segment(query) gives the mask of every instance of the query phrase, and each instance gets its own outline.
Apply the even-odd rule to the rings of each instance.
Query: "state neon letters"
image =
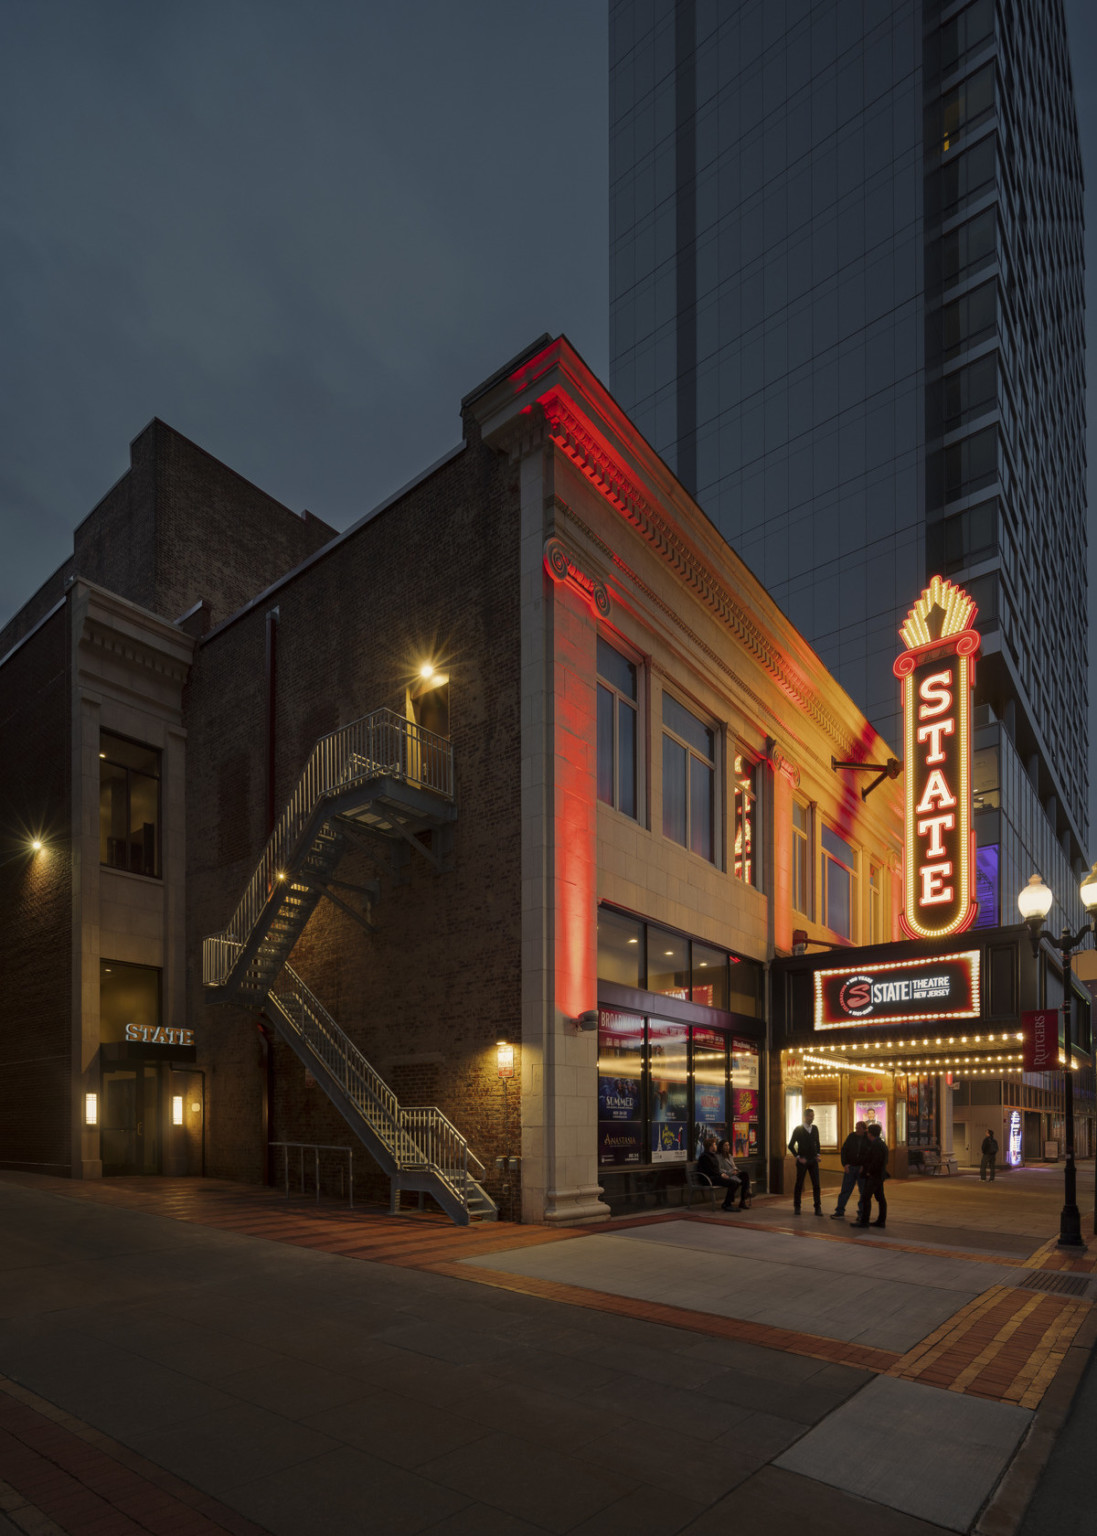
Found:
[[[971,701],[979,636],[970,626],[977,609],[965,591],[935,576],[900,630],[908,649],[895,661],[894,672],[902,680],[905,752],[905,909],[901,921],[904,931],[915,939],[940,938],[966,930],[979,910],[973,896],[975,868],[971,784]]]

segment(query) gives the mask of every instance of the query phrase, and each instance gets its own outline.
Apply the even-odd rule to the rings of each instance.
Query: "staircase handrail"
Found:
[[[294,791],[265,846],[245,891],[225,928],[214,939],[233,940],[242,948],[253,932],[272,894],[295,868],[302,851],[299,846],[321,801],[341,792],[359,782],[386,775],[454,800],[452,743],[383,707],[317,740]],[[219,974],[215,984],[226,979],[228,972]]]
[[[277,985],[271,989],[270,996],[291,1025],[324,1064],[379,1137],[396,1153],[398,1144],[404,1137],[400,1107],[396,1095],[299,975],[287,964]],[[294,999],[310,1017],[311,1029],[302,1029],[285,1007],[290,998]]]

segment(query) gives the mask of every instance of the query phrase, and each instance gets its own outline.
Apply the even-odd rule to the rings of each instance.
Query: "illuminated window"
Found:
[[[854,931],[858,882],[858,854],[847,841],[831,828],[824,825],[821,832],[822,852],[822,921],[833,932],[850,941],[856,936]]]
[[[811,903],[811,846],[810,827],[811,811],[807,804],[794,800],[792,814],[792,905],[794,910],[810,918],[812,910]]]
[[[756,812],[757,790],[757,766],[740,754],[736,754],[734,761],[734,875],[746,884],[757,887],[760,883],[759,856],[760,846],[757,834]]]
[[[995,104],[995,65],[989,62],[941,97],[941,146],[944,153],[951,148],[961,130],[972,128],[984,120],[993,112]]]
[[[637,818],[637,667],[599,637],[597,643],[597,712],[598,753],[597,762],[598,798],[632,818]]]
[[[156,878],[160,875],[160,751],[105,732],[101,732],[99,749],[100,791],[99,827],[101,864]]]
[[[669,694],[663,694],[663,832],[665,836],[711,862],[715,861],[715,738],[713,731]]]

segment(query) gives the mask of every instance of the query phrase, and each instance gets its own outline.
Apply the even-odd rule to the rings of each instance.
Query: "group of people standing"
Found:
[[[859,1199],[857,1220],[849,1224],[856,1228],[886,1226],[887,1210],[884,1183],[887,1177],[888,1150],[878,1124],[859,1121],[841,1147],[843,1178],[832,1219],[843,1219],[854,1187],[858,1189]],[[803,1123],[794,1130],[788,1146],[796,1159],[797,1167],[793,1198],[794,1214],[799,1215],[805,1178],[811,1176],[815,1215],[822,1215],[819,1172],[820,1144],[819,1132],[814,1123],[814,1113],[810,1108],[805,1111]],[[870,1221],[872,1199],[877,1201],[878,1215],[876,1220]]]

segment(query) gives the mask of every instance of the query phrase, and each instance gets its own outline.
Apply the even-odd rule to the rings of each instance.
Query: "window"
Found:
[[[989,62],[943,96],[941,103],[941,147],[943,152],[947,152],[961,130],[975,126],[995,109],[995,68],[993,62]]]
[[[734,760],[734,876],[748,885],[757,887],[760,883],[759,874],[759,846],[756,834],[757,766],[740,754],[736,754]]]
[[[998,548],[998,498],[992,498],[944,520],[942,527],[943,533],[942,561],[948,570],[954,570],[982,557],[990,556]]]
[[[884,922],[883,884],[883,871],[879,866],[869,865],[869,944],[883,943],[887,937]]]
[[[806,916],[811,917],[811,866],[810,807],[794,799],[792,820],[792,905],[794,910]]]
[[[727,952],[695,941],[691,946],[692,966],[692,1001],[708,1006],[726,1010],[729,1006],[728,997],[728,957]]]
[[[942,310],[942,345],[946,359],[956,356],[965,346],[974,345],[990,337],[994,332],[997,323],[996,310],[997,285],[992,281],[983,284],[966,295],[944,306]]]
[[[158,750],[101,731],[100,738],[100,859],[102,864],[153,877],[160,877],[160,754]]]
[[[943,455],[944,473],[944,496],[947,501],[971,494],[993,482],[997,476],[997,428],[990,426],[945,448]]]
[[[715,862],[715,808],[714,797],[715,775],[715,733],[670,695],[663,694],[663,832],[665,836],[711,862]]]
[[[161,972],[157,969],[109,960],[100,960],[100,1041],[108,1043],[125,1042],[127,1026],[135,1026],[141,1030],[156,1029],[161,1023]]]
[[[690,973],[689,940],[679,934],[649,926],[648,931],[648,991],[683,1000],[690,1000]]]
[[[994,181],[996,167],[995,136],[991,132],[964,153],[957,155],[942,167],[940,174],[941,207],[944,214],[955,209],[955,205],[990,185]]]
[[[995,209],[988,208],[941,238],[942,279],[946,283],[957,282],[996,256],[996,224]]]
[[[825,824],[822,829],[822,885],[823,923],[833,932],[846,939],[853,940],[857,895],[857,853],[846,840]]]
[[[997,356],[992,353],[946,376],[942,382],[942,399],[943,431],[953,431],[974,417],[994,408],[997,398]]]
[[[645,923],[599,906],[597,920],[598,953],[597,966],[598,978],[634,988],[642,988],[645,983],[646,962],[645,957]]]
[[[948,21],[941,29],[941,55],[942,73],[947,74],[957,67],[966,55],[994,37],[994,0],[974,0],[974,2]]]
[[[635,819],[637,815],[637,668],[599,636],[597,643],[597,665],[598,799]]]
[[[1000,804],[999,751],[997,745],[977,750],[973,755],[972,771],[973,791],[973,809],[979,811],[998,808]]]

